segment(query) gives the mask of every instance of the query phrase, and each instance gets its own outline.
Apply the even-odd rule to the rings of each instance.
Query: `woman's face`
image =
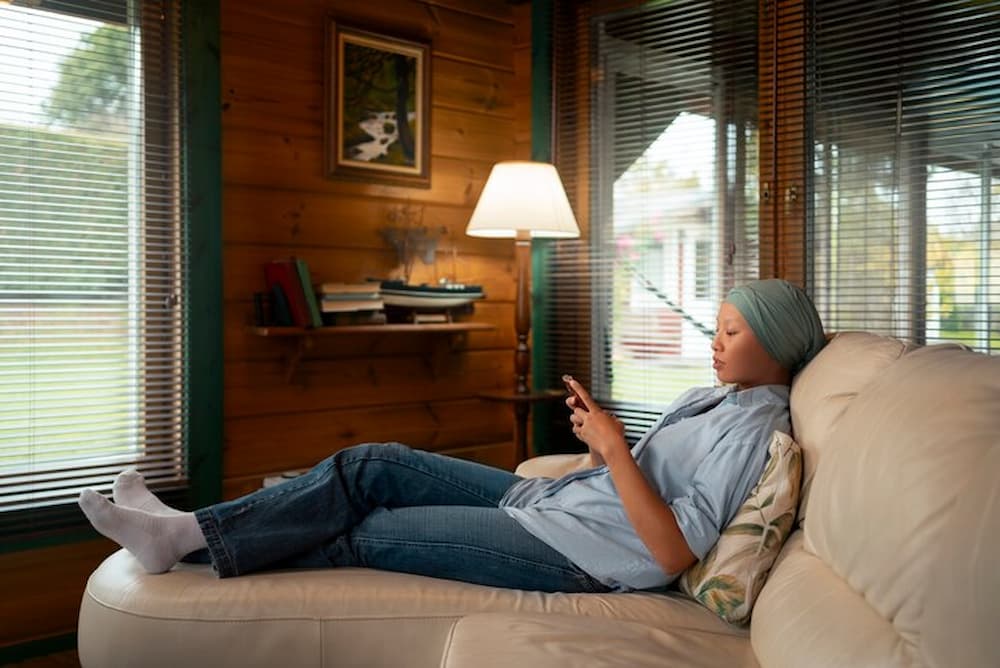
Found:
[[[713,359],[713,367],[721,383],[735,383],[742,389],[767,384],[789,384],[790,374],[767,353],[737,308],[728,302],[723,302],[718,313],[716,334],[712,341]]]

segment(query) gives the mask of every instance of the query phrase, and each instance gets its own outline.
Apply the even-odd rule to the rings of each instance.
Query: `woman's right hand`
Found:
[[[574,393],[565,400],[572,412],[570,419],[574,433],[578,439],[587,444],[593,467],[605,465],[611,457],[624,453],[631,457],[624,435],[624,424],[614,415],[604,411],[575,379],[566,376],[567,387]]]

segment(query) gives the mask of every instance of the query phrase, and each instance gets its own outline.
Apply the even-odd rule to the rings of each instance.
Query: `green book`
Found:
[[[323,323],[321,315],[313,288],[307,263],[303,260],[298,258],[294,258],[294,264],[307,302],[309,313],[311,323],[313,327],[322,327]]]

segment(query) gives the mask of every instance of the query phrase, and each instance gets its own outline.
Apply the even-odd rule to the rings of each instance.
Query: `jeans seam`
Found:
[[[570,563],[566,566],[561,566],[554,564],[518,557],[498,551],[482,547],[448,541],[428,541],[408,539],[374,538],[357,536],[351,538],[351,542],[390,545],[406,545],[426,547],[445,547],[458,548],[465,551],[482,553],[497,556],[516,564],[545,569],[553,572],[577,578],[581,575],[587,575]]]

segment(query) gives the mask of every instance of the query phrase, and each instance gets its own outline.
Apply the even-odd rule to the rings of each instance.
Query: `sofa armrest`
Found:
[[[527,459],[518,466],[515,473],[523,477],[543,477],[558,478],[568,473],[591,467],[588,453],[581,454],[568,454],[546,455]]]

